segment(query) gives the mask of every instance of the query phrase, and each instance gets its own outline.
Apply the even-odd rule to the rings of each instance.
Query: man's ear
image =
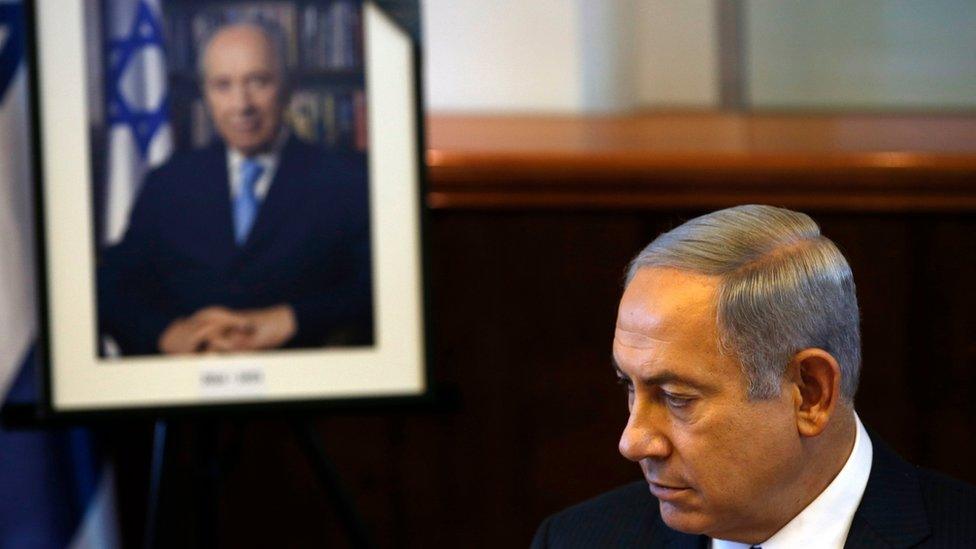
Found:
[[[804,436],[816,436],[822,433],[832,417],[840,399],[841,373],[839,363],[830,353],[818,348],[809,348],[799,352],[792,358],[788,367],[788,378],[793,387],[794,400],[798,432]]]

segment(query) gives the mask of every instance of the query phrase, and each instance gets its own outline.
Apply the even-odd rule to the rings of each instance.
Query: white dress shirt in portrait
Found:
[[[263,171],[255,184],[255,195],[259,201],[263,201],[269,191],[278,163],[281,151],[288,137],[288,131],[283,128],[275,139],[270,151],[256,155],[252,159],[258,162],[263,167]],[[237,197],[241,188],[241,164],[246,157],[239,151],[228,148],[227,153],[227,166],[231,200]]]

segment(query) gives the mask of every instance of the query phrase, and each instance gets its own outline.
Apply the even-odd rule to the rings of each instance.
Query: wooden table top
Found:
[[[788,114],[736,114],[693,112],[601,117],[431,115],[428,120],[429,205],[434,208],[688,208],[717,207],[746,202],[765,202],[805,208],[878,211],[976,211],[976,115]]]

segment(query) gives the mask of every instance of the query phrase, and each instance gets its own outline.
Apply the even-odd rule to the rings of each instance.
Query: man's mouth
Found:
[[[256,119],[244,119],[242,120],[236,120],[231,122],[231,126],[234,130],[238,132],[245,133],[256,131],[260,126],[260,122]]]
[[[662,501],[671,501],[682,496],[689,491],[688,487],[675,485],[658,483],[653,481],[648,481],[649,489],[655,497]]]

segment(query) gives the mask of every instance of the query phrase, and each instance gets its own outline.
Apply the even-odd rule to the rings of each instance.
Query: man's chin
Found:
[[[665,524],[670,528],[688,534],[705,534],[710,528],[711,522],[707,516],[698,511],[685,506],[670,502],[660,501],[659,506],[661,517]]]
[[[227,146],[249,156],[270,151],[274,140],[274,135],[266,131],[245,132],[240,131],[230,132],[223,132],[221,136]]]

